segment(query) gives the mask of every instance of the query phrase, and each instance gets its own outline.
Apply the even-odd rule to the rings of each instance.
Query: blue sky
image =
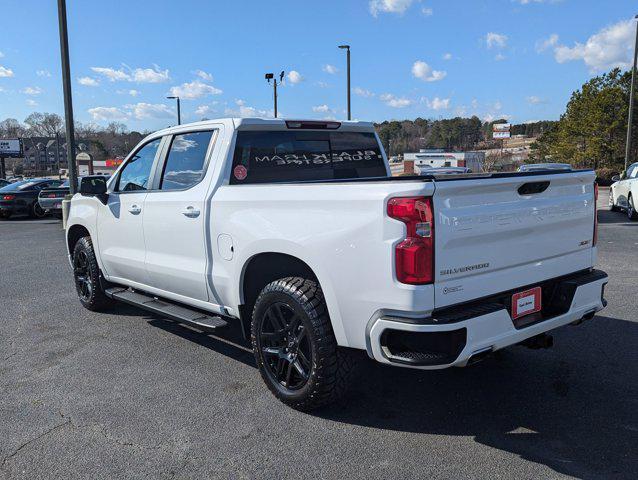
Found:
[[[345,53],[336,47],[346,42],[352,46],[353,118],[365,120],[440,118],[475,114],[486,120],[506,116],[516,123],[560,117],[572,91],[592,76],[618,65],[626,69],[631,58],[635,25],[631,20],[638,4],[629,0],[428,0],[216,1],[183,0],[127,1],[67,0],[75,119],[104,125],[113,120],[125,122],[131,129],[152,130],[174,124],[174,104],[164,97],[172,92],[181,95],[183,122],[230,115],[272,116],[272,91],[262,77],[266,71],[289,73],[280,91],[279,108],[281,115],[290,118],[345,118]],[[32,111],[63,112],[56,2],[52,0],[4,0],[0,42],[0,118],[13,117],[22,120]]]

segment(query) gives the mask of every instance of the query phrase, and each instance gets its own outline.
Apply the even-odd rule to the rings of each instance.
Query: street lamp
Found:
[[[276,119],[278,115],[277,102],[277,89],[278,83],[276,78],[274,78],[274,73],[266,73],[264,77],[270,85],[271,80],[273,80],[274,98],[274,116]],[[283,80],[285,72],[281,71],[279,75],[279,85]]]
[[[629,162],[629,158],[631,154],[632,132],[634,97],[635,80],[638,56],[638,25],[636,31],[636,37],[632,70],[630,94],[630,98],[628,120],[627,134],[625,158],[625,171],[627,170]],[[638,19],[638,14],[633,18]]]
[[[58,0],[58,12],[61,60],[63,85],[66,133],[66,140],[68,145],[67,152],[67,156],[70,184],[70,195],[75,195],[77,188],[77,172],[75,160],[75,146],[73,113],[70,69],[66,9],[66,0]],[[65,208],[68,208],[68,201]]]
[[[178,96],[168,96],[165,98],[170,99],[175,99],[177,104],[177,121],[178,125],[181,125],[181,120],[180,101],[180,97]]]
[[[350,45],[341,45],[337,48],[344,49],[347,51],[347,119],[351,121],[351,88],[350,84],[351,82],[350,77],[351,79],[350,72]]]

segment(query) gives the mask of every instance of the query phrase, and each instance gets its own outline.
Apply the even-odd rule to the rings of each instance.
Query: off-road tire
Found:
[[[336,401],[347,390],[355,364],[355,357],[350,350],[338,347],[332,328],[322,290],[316,281],[299,277],[287,277],[269,283],[260,293],[255,303],[252,315],[251,339],[256,362],[262,378],[275,397],[292,408],[303,411],[309,411]],[[311,348],[311,355],[309,372],[306,382],[296,389],[287,388],[284,383],[278,382],[271,363],[273,359],[263,351],[267,342],[263,337],[264,322],[271,322],[267,314],[275,305],[289,307],[298,325],[302,325],[308,340],[304,339]],[[303,378],[301,374],[295,373],[298,377]]]
[[[74,281],[80,302],[87,309],[93,311],[100,311],[105,310],[113,306],[115,301],[106,296],[103,291],[100,279],[101,275],[92,244],[91,238],[88,236],[81,238],[75,245],[73,252],[73,267]],[[83,283],[85,288],[88,286],[88,291],[83,289]],[[81,275],[82,281],[78,280]],[[80,273],[81,269],[86,271]]]

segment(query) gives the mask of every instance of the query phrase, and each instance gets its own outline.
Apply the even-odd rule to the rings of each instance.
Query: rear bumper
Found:
[[[603,295],[608,278],[604,272],[595,270],[571,275],[548,282],[556,297],[546,310],[559,313],[547,315],[526,326],[516,325],[512,319],[506,302],[498,303],[500,299],[509,298],[510,292],[468,305],[433,313],[431,318],[417,319],[392,316],[375,316],[369,321],[366,331],[366,344],[369,357],[382,363],[424,369],[436,369],[467,365],[473,357],[477,358],[486,353],[519,343],[529,338],[584,318],[590,318],[606,305]]]
[[[38,198],[38,202],[41,208],[48,211],[61,211],[61,205],[63,198]]]

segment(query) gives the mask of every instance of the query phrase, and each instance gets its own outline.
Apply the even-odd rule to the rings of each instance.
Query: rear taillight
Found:
[[[595,181],[594,184],[594,225],[593,240],[592,245],[595,246],[597,245],[598,233],[598,222],[597,209],[598,189],[598,185]]]
[[[418,285],[432,283],[434,278],[434,229],[432,199],[428,197],[397,197],[389,200],[387,210],[388,215],[392,218],[403,222],[406,226],[406,238],[395,247],[395,255],[396,273],[398,281],[402,283]]]
[[[4,200],[13,200],[15,199],[15,195],[5,195],[1,198]]]

